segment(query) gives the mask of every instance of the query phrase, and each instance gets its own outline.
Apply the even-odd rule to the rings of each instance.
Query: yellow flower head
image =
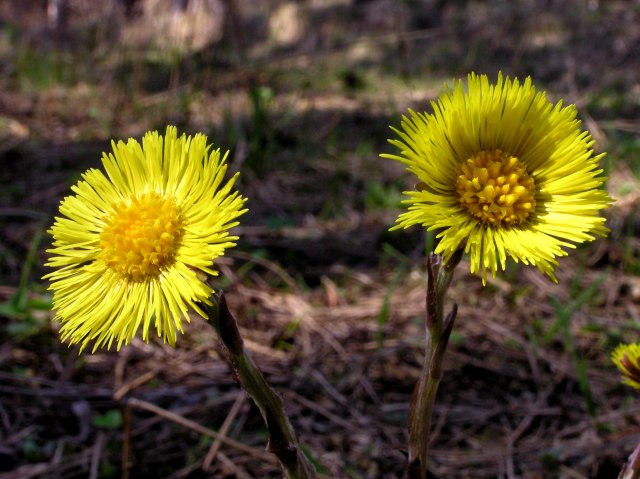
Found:
[[[622,382],[640,391],[640,343],[635,344],[621,344],[612,352],[612,360],[617,367],[619,368],[623,375]]]
[[[415,191],[407,192],[409,209],[399,216],[395,229],[418,224],[438,232],[439,242],[435,251],[447,261],[457,249],[463,247],[470,256],[470,272],[481,274],[484,283],[489,270],[494,277],[499,266],[504,270],[507,257],[535,266],[554,280],[555,257],[567,255],[563,248],[575,248],[574,243],[593,240],[593,234],[605,235],[608,231],[598,213],[612,202],[606,192],[600,189],[604,180],[597,162],[603,155],[593,156],[593,142],[589,133],[581,130],[575,106],[562,107],[562,101],[554,105],[547,100],[544,92],[537,92],[529,77],[523,83],[498,75],[497,84],[491,84],[485,75],[469,74],[466,88],[461,80],[446,88],[438,100],[432,103],[433,113],[416,113],[410,109],[410,117],[403,117],[401,130],[393,129],[401,139],[388,140],[400,150],[400,155],[380,155],[403,163],[420,179]]]
[[[231,190],[238,174],[223,184],[227,165],[219,150],[212,150],[204,134],[178,137],[176,127],[168,127],[164,137],[155,132],[146,133],[141,145],[135,140],[112,142],[113,153],[103,155],[102,161],[106,174],[96,169],[89,169],[72,189],[75,195],[66,197],[60,204],[60,214],[49,231],[54,240],[47,265],[56,269],[44,277],[50,279],[56,318],[62,323],[61,334],[63,340],[80,344],[83,349],[93,341],[95,347],[128,344],[141,327],[143,340],[148,341],[150,325],[154,325],[157,335],[170,344],[175,345],[178,331],[183,332],[182,319],[189,321],[188,312],[191,308],[206,318],[198,303],[209,304],[211,289],[198,274],[216,275],[212,264],[238,237],[228,235],[228,230],[239,223],[235,220],[246,211],[243,207],[246,199]]]

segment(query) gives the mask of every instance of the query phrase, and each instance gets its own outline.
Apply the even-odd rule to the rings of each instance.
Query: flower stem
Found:
[[[636,448],[629,457],[627,462],[620,473],[618,479],[640,479],[640,443]]]
[[[316,477],[315,469],[301,450],[298,440],[285,411],[282,399],[270,386],[258,367],[245,349],[235,318],[228,308],[224,295],[222,291],[212,294],[213,304],[206,309],[210,322],[216,331],[224,347],[225,353],[233,369],[234,375],[242,387],[250,396],[258,407],[267,426],[269,434],[268,450],[274,454],[279,460],[287,478],[292,479],[311,479]]]
[[[427,479],[427,461],[430,436],[431,420],[436,394],[442,375],[442,364],[444,355],[457,313],[456,303],[448,315],[444,318],[444,305],[446,292],[452,279],[454,269],[461,259],[463,250],[459,249],[444,266],[439,255],[430,254],[428,260],[428,280],[426,300],[425,335],[425,354],[422,372],[415,387],[409,412],[408,439],[408,458],[407,475],[408,479]]]

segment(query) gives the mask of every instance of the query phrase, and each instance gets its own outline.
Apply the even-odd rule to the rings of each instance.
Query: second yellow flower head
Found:
[[[399,138],[389,141],[399,149],[399,154],[385,154],[381,156],[403,162],[419,181],[416,191],[407,191],[409,210],[399,216],[396,228],[420,225],[438,232],[439,242],[435,251],[447,261],[457,249],[463,247],[470,256],[470,272],[480,274],[485,282],[488,271],[495,276],[498,268],[505,269],[507,257],[533,265],[555,280],[556,257],[567,255],[565,248],[574,248],[576,243],[593,240],[594,234],[605,235],[608,231],[599,213],[612,202],[607,193],[601,189],[604,179],[598,163],[602,155],[593,155],[593,141],[587,132],[581,130],[575,107],[549,103],[544,92],[537,92],[529,77],[523,82],[498,75],[497,83],[491,84],[485,75],[469,74],[466,85],[460,80],[444,90],[438,100],[432,103],[433,113],[411,113],[402,119],[402,129],[394,129]]]

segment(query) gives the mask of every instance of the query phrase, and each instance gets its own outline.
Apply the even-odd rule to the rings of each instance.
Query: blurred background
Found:
[[[407,109],[426,111],[445,83],[471,72],[528,77],[553,100],[575,104],[603,159],[608,191],[618,201],[607,213],[611,236],[579,248],[561,262],[557,286],[529,267],[512,265],[484,288],[463,262],[449,296],[461,304],[435,412],[431,473],[443,478],[613,478],[640,438],[640,397],[621,383],[608,356],[617,343],[637,341],[640,335],[640,187],[640,0],[300,0],[0,0],[0,478],[278,478],[278,465],[264,450],[267,435],[257,410],[236,385],[207,324],[196,317],[174,350],[158,342],[136,342],[120,351],[83,355],[59,342],[44,280],[48,230],[60,202],[85,169],[98,166],[112,139],[140,138],[146,131],[176,125],[180,133],[204,132],[215,145],[230,151],[231,170],[241,172],[238,188],[248,199],[249,214],[242,218],[239,246],[221,259],[214,286],[224,288],[250,351],[283,396],[294,425],[323,478],[400,478],[404,467],[408,404],[421,364],[426,251],[434,239],[420,230],[387,232],[400,210],[401,192],[414,182],[401,165],[379,157]]]

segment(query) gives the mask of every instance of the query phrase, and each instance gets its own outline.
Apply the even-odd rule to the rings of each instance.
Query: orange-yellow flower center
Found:
[[[515,157],[496,149],[497,150],[481,151],[465,161],[460,167],[459,175],[456,182],[456,189],[459,203],[468,210],[471,215],[487,225],[517,225],[523,223],[535,209],[535,185],[533,180],[528,174],[524,165]]]
[[[121,204],[109,219],[100,236],[101,255],[108,267],[132,280],[140,280],[157,275],[173,261],[183,233],[182,220],[179,210],[174,200],[152,192],[132,198],[130,202]]]

